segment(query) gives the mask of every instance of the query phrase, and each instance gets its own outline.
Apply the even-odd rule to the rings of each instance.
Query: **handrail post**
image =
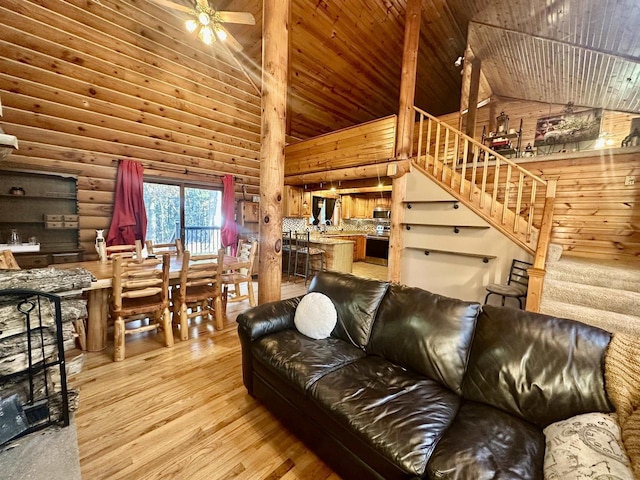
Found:
[[[526,304],[526,311],[539,312],[545,272],[545,264],[552,231],[552,223],[557,183],[559,177],[552,177],[548,179],[541,225],[532,269],[528,269],[529,280]]]

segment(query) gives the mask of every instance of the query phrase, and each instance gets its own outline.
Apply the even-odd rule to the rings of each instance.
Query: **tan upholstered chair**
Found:
[[[160,328],[164,331],[165,346],[170,347],[174,343],[169,306],[169,296],[168,291],[170,258],[169,254],[164,254],[162,259],[148,259],[140,262],[116,254],[113,263],[112,292],[111,301],[111,315],[114,320],[114,361],[125,360],[125,336],[131,334],[153,330]],[[143,319],[149,317],[149,323],[135,328],[127,329],[125,324],[130,321]]]
[[[210,254],[204,255],[191,255],[189,251],[184,252],[179,280],[179,284],[174,286],[171,293],[171,300],[174,324],[179,323],[181,341],[189,339],[188,330],[188,320],[198,316],[209,319],[215,318],[216,328],[223,329],[223,314],[221,282],[222,268],[224,256],[224,250],[220,250],[217,255]]]
[[[243,257],[243,242],[239,243],[237,262],[234,269],[225,271],[222,277],[224,310],[226,313],[226,306],[227,302],[238,302],[248,299],[251,307],[256,305],[252,279],[253,271],[258,248],[258,242],[254,241],[250,243],[246,257]],[[246,283],[247,293],[241,294],[241,285]]]

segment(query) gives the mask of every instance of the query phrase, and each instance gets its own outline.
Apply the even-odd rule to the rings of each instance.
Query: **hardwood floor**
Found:
[[[125,362],[112,363],[113,346],[112,339],[104,352],[88,353],[83,371],[69,382],[80,389],[80,404],[75,416],[83,479],[134,479],[167,478],[191,480],[241,479],[288,480],[339,480],[338,476],[290,433],[255,400],[248,395],[242,383],[240,350],[235,321],[238,314],[249,306],[247,301],[228,306],[228,317],[223,331],[215,331],[213,324],[196,318],[190,322],[190,339],[167,349],[161,345],[161,335],[151,332],[127,337]],[[386,268],[357,262],[353,272],[361,276],[386,278]],[[295,284],[282,283],[283,299],[306,293],[303,281]]]

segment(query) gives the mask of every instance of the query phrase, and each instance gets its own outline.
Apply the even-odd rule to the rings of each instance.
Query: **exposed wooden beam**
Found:
[[[476,128],[477,110],[480,83],[481,63],[480,59],[473,57],[467,60],[471,62],[471,73],[469,85],[468,102],[468,109],[465,133],[472,138],[476,138],[475,132]]]
[[[422,0],[408,0],[406,12],[403,59],[400,93],[396,151],[396,159],[403,160],[410,158],[412,146],[412,135],[414,130],[415,118],[414,106],[417,71],[417,64],[422,7]],[[393,178],[393,186],[391,206],[391,228],[389,246],[389,260],[388,277],[390,281],[399,282],[401,275],[403,201],[405,196],[406,182],[406,175]]]
[[[262,106],[260,167],[260,229],[259,304],[279,300],[281,295],[282,237],[282,204],[284,185],[284,175],[288,68],[288,45],[290,0],[263,0],[263,34],[264,40],[262,86],[263,87]]]
[[[380,178],[386,176],[387,166],[390,165],[398,164],[405,168],[409,168],[409,160],[395,162],[385,162],[368,165],[357,166],[321,172],[302,174],[287,176],[284,181],[288,185],[299,185],[335,182],[347,180],[371,178]]]

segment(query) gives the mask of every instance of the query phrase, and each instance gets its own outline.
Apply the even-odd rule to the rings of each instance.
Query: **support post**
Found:
[[[477,108],[479,93],[481,63],[479,59],[473,57],[470,59],[471,65],[471,74],[470,78],[468,108],[465,132],[470,138],[476,138],[475,134],[477,119]]]
[[[403,160],[410,158],[412,153],[412,141],[415,124],[414,102],[417,72],[417,64],[422,7],[422,0],[408,0],[406,10],[404,44],[399,104],[398,126],[396,141],[396,159]],[[402,223],[404,214],[403,205],[406,189],[406,176],[393,177],[391,207],[391,223],[389,251],[388,280],[399,283],[401,276],[402,230]]]
[[[258,302],[263,303],[279,300],[281,296],[282,235],[282,205],[284,186],[285,139],[286,123],[288,67],[288,45],[290,0],[263,0],[263,50],[260,171],[260,226],[259,281]]]
[[[526,303],[526,311],[539,312],[544,281],[546,259],[552,231],[552,224],[558,177],[547,178],[547,186],[541,225],[532,269],[528,269],[529,280]]]

